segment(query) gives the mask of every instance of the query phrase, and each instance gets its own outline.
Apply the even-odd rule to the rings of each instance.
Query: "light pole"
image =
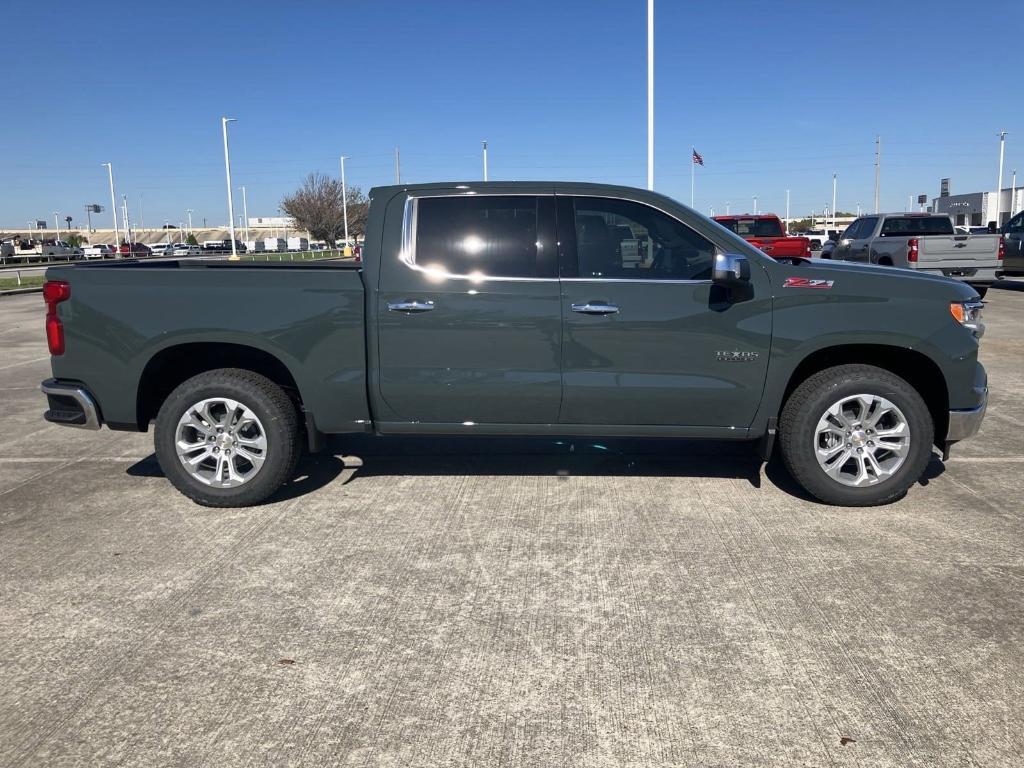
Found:
[[[230,260],[239,260],[235,238],[233,203],[233,194],[231,176],[228,134],[228,124],[237,120],[233,118],[222,117],[222,128],[224,149],[229,218],[229,230],[231,241],[231,254]]]
[[[1011,188],[1010,211],[1011,218],[1016,211],[1016,170],[1013,168],[1012,175]]]
[[[1003,179],[1003,167],[1006,130],[1002,130],[999,134],[1000,144],[999,163],[998,178],[996,194],[996,214],[995,219],[997,228],[1002,226],[1001,217],[1001,194]]]
[[[832,205],[831,209],[832,215],[832,229],[836,229],[836,207],[837,185],[837,174],[833,172],[833,186]]]
[[[127,201],[127,197],[123,193],[122,198],[122,205],[123,223],[126,240],[129,243],[133,242],[130,226]]]
[[[876,214],[880,212],[879,203],[880,177],[880,136],[876,135],[875,169],[874,200],[874,211]]]
[[[400,149],[396,145],[394,155],[395,153],[395,184],[401,184],[400,163]]]
[[[726,205],[726,215],[730,215],[731,202],[727,200]]]
[[[648,0],[647,17],[647,189],[654,190],[654,0]]]
[[[114,244],[115,248],[120,244],[117,219],[117,208],[112,171],[112,163],[109,162],[100,164],[108,168],[109,185],[111,197],[111,211],[113,220],[114,236]]]
[[[59,219],[59,214],[55,211],[53,214],[55,218],[55,227],[56,231],[55,240],[60,240]]]
[[[188,234],[191,235],[192,233],[192,217],[193,209],[186,209],[185,213],[186,212],[188,220]]]
[[[483,153],[483,179],[485,182],[488,181],[488,153],[487,140],[482,141]]]
[[[755,194],[755,196],[753,196],[753,206],[754,210],[753,211],[754,215],[758,215],[758,198]]]
[[[244,238],[246,242],[246,246],[248,249],[248,222],[247,207],[246,188],[243,184],[240,188],[243,198],[243,216],[244,225],[243,229],[244,233]]]
[[[861,215],[861,204],[862,203],[858,202],[856,203],[857,217],[859,218]]]
[[[345,164],[346,156],[340,156],[339,159],[341,183],[342,187],[343,207],[344,239],[343,254],[347,257],[351,255],[351,249],[349,243],[349,236],[347,212],[347,192],[345,170]]]
[[[788,188],[786,191],[786,230],[788,234],[789,219],[790,217],[790,191]]]

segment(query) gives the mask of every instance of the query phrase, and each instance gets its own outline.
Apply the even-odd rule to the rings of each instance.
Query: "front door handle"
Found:
[[[584,304],[572,304],[571,308],[573,312],[586,314],[601,315],[614,314],[619,312],[619,307],[615,305],[602,302],[588,302]]]
[[[387,305],[389,311],[412,313],[426,312],[435,309],[435,305],[433,301],[417,301],[412,301],[389,302]]]

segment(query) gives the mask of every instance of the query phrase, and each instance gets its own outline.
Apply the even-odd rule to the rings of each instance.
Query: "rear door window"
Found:
[[[467,196],[453,197],[423,197],[416,201],[415,261],[418,266],[452,275],[533,278],[555,276],[554,257],[539,260],[540,243],[538,219],[539,197],[530,195],[516,196]]]

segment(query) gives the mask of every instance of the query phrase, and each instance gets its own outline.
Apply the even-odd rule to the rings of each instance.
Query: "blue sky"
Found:
[[[480,140],[489,140],[491,179],[594,179],[643,186],[646,180],[646,1],[640,0],[473,2],[370,0],[316,3],[158,3],[46,4],[5,2],[5,119],[0,122],[0,147],[6,172],[0,190],[0,226],[24,228],[26,220],[69,214],[81,221],[87,201],[110,205],[103,161],[114,162],[118,195],[127,194],[137,223],[141,194],[147,226],[179,221],[193,207],[195,224],[227,222],[220,116],[237,117],[231,132],[234,185],[247,185],[250,216],[275,214],[280,198],[312,170],[337,173],[337,155],[348,154],[347,180],[365,188],[393,180],[393,147],[401,146],[403,182],[481,178]],[[1019,95],[1019,43],[1011,32],[1024,27],[1024,3],[998,1],[970,7],[960,3],[761,3],[657,1],[656,6],[656,189],[689,203],[690,146],[704,155],[706,166],[697,169],[697,209],[750,210],[755,193],[761,210],[783,211],[788,187],[794,213],[820,209],[831,200],[831,173],[839,173],[839,209],[872,204],[874,134],[883,139],[882,207],[903,210],[908,194],[938,195],[939,177],[951,176],[953,193],[994,189],[998,167],[998,130],[1008,130],[1005,187],[1015,166],[1024,178],[1024,104]]]

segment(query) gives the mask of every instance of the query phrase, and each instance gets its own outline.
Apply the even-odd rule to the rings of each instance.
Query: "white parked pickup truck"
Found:
[[[977,235],[958,233],[949,215],[924,213],[871,214],[858,218],[843,233],[831,253],[832,259],[899,267],[947,276],[970,284],[983,297],[992,283],[1003,276],[1004,243],[1000,235]]]

